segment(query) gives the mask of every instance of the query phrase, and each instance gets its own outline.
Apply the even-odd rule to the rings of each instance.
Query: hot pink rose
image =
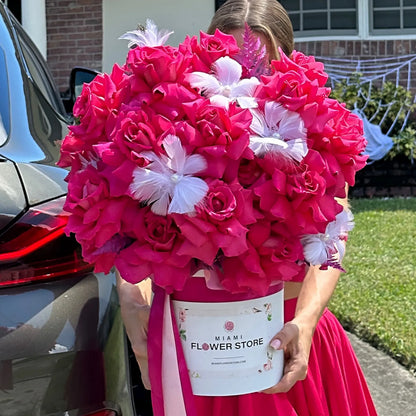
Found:
[[[237,160],[244,155],[252,152],[248,149],[249,139],[249,134],[248,127],[251,122],[252,117],[250,112],[239,108],[233,104],[228,111],[224,108],[212,106],[208,99],[202,102],[198,102],[198,106],[186,106],[185,110],[190,122],[195,128],[198,134],[194,136],[194,141],[189,141],[189,144],[195,148],[195,152],[202,154],[207,161],[208,167],[206,175],[219,178],[223,176],[224,172],[230,160]]]
[[[350,112],[341,104],[334,100],[331,107],[336,111],[336,115],[328,124],[333,130],[333,134],[331,142],[331,152],[339,163],[346,182],[353,187],[355,180],[355,173],[364,167],[368,156],[362,154],[367,143],[363,135],[363,127],[362,120],[356,115]]]
[[[259,205],[261,212],[265,217],[269,217],[283,221],[289,221],[292,216],[292,210],[290,202],[286,192],[287,190],[287,174],[276,169],[272,177],[262,182],[254,188],[254,193],[259,197]]]
[[[212,184],[213,185],[208,193],[204,202],[204,208],[211,220],[215,222],[219,222],[224,221],[234,216],[237,207],[237,203],[235,195],[232,192],[230,188],[220,181],[217,181]]]
[[[226,34],[222,32],[217,29],[213,35],[208,34],[203,32],[200,33],[200,46],[196,52],[201,61],[205,64],[207,69],[211,69],[212,65],[215,61],[221,57],[226,56],[232,56],[238,52],[239,50],[237,43],[234,37],[230,35]]]
[[[88,145],[79,137],[75,135],[71,132],[69,132],[64,139],[61,145],[60,154],[60,158],[57,165],[61,167],[72,167],[71,173],[81,168],[80,155],[85,158],[92,149],[92,145]]]
[[[258,158],[248,159],[243,158],[238,167],[238,179],[242,186],[246,187],[246,188],[251,186],[255,184],[264,174],[263,170],[258,163]]]
[[[298,239],[288,227],[279,222],[271,222],[266,220],[262,220],[251,226],[248,235],[248,239],[255,249],[259,256],[259,262],[261,269],[271,282],[276,282],[282,280],[295,280],[303,270],[303,248]]]
[[[190,58],[185,55],[176,48],[170,46],[148,47],[144,47],[131,49],[128,54],[126,62],[127,68],[133,72],[134,76],[143,81],[151,88],[162,82],[178,82],[181,78],[188,67]]]
[[[151,212],[149,207],[145,207],[139,211],[135,218],[131,218],[130,227],[130,231],[134,233],[136,240],[132,245],[121,251],[115,262],[116,266],[121,268],[120,271],[125,279],[133,282],[137,282],[152,274],[155,283],[170,290],[181,290],[186,280],[190,275],[190,263],[191,257],[183,254],[178,254],[183,243],[183,238],[171,216],[162,216],[156,215]],[[171,276],[175,276],[174,280]]]
[[[278,222],[271,223],[270,235],[258,249],[261,266],[265,273],[272,282],[296,280],[297,276],[304,273],[304,263],[303,248],[298,238],[284,225]]]
[[[90,143],[96,143],[99,141],[106,141],[108,134],[110,134],[115,125],[115,119],[119,106],[126,100],[129,95],[129,77],[116,65],[111,74],[98,74],[91,83],[84,85],[81,95],[77,99],[74,105],[73,113],[79,124],[70,126],[70,130],[84,141]]]
[[[73,209],[65,231],[76,234],[77,241],[81,242],[83,257],[88,262],[95,263],[95,271],[108,273],[114,263],[115,258],[118,252],[131,243],[131,238],[123,233],[122,228],[122,220],[126,207],[130,202],[129,198],[111,198],[103,199],[102,185],[97,187],[87,182],[83,188],[86,193],[90,191],[90,195],[84,197],[75,207],[73,203],[77,197],[71,192],[72,199],[66,205],[67,210]]]
[[[172,121],[184,119],[184,111],[183,106],[190,101],[191,103],[200,98],[196,91],[189,88],[179,83],[163,82],[153,89],[152,99],[149,104],[154,112],[163,116]]]
[[[237,257],[224,257],[221,261],[221,269],[217,269],[217,273],[223,287],[232,293],[243,293],[248,291],[261,296],[265,296],[270,286],[271,280],[264,272],[261,266],[257,250],[249,245],[249,249],[243,254]]]
[[[115,261],[115,265],[124,279],[132,283],[137,283],[149,277],[151,277],[155,284],[165,289],[168,294],[175,290],[179,291],[183,289],[184,285],[189,277],[191,272],[189,263],[181,262],[174,258],[169,258],[168,252],[161,256],[165,259],[159,262],[159,257],[157,260],[152,257],[146,259],[145,257],[154,253],[148,247],[144,247],[137,241],[136,241],[120,252]]]
[[[237,182],[230,184],[228,184],[220,180],[208,180],[209,190],[203,205],[203,209],[214,223],[220,223],[233,218],[238,218],[242,224],[246,225],[254,223],[256,220],[253,213],[252,206],[252,191],[245,189]]]
[[[203,238],[213,243],[216,252],[221,249],[226,256],[232,256],[239,255],[247,250],[246,240],[247,226],[255,222],[255,219],[252,208],[252,192],[244,189],[237,183],[229,185],[222,181],[218,180],[212,180],[208,182],[210,188],[204,202],[197,209],[197,215],[190,217],[184,219],[178,223],[182,233],[188,241],[193,242],[195,231],[194,227],[189,227],[189,223],[196,224],[207,223],[213,225],[206,225]],[[194,257],[204,261],[200,254],[196,249]]]
[[[320,103],[330,94],[330,89],[324,87],[320,85],[323,80],[309,79],[308,76],[314,76],[320,73],[319,69],[316,73],[307,65],[303,67],[297,64],[282,53],[280,61],[272,61],[273,71],[271,75],[262,77],[263,83],[256,91],[256,95],[261,99],[271,99],[283,104],[289,111],[301,111],[304,106],[309,103]]]
[[[166,252],[171,252],[174,247],[180,238],[179,230],[171,216],[162,216],[154,214],[148,207],[147,209],[143,209],[144,213],[141,219],[135,223],[136,231],[135,229],[136,236],[149,244],[154,250],[154,251],[159,253]]]
[[[196,36],[192,37],[187,37],[184,42],[179,45],[179,50],[189,52],[193,55],[192,63],[193,71],[198,71],[209,72],[214,62],[221,57],[235,55],[239,50],[237,44],[233,36],[224,33],[218,30],[216,30],[213,36],[203,32],[200,32],[200,43]]]
[[[72,173],[72,178],[68,185],[68,192],[64,208],[67,211],[72,213],[79,209],[82,212],[88,210],[100,201],[109,197],[109,193],[108,184],[97,169],[91,164],[82,169]]]
[[[117,129],[113,140],[123,154],[130,160],[136,160],[140,153],[144,151],[155,151],[160,152],[162,146],[158,145],[156,135],[148,113],[138,109],[137,110],[125,112],[121,112],[118,118]]]
[[[307,56],[302,53],[298,51],[293,51],[291,54],[291,60],[302,68],[303,68],[307,77],[311,81],[317,81],[319,86],[323,87],[327,84],[328,76],[325,72],[323,63],[316,61],[314,56]]]

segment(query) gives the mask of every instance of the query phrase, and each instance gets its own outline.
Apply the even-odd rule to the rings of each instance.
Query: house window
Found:
[[[221,5],[225,3],[226,0],[215,0],[215,10],[217,10]]]
[[[354,34],[358,34],[358,17],[357,0],[314,0],[313,2],[309,0],[281,0],[280,2],[286,9],[291,19],[294,30],[298,36],[306,36],[321,35],[338,34],[343,35]]]
[[[19,22],[21,22],[21,0],[5,0],[3,1]]]
[[[382,34],[388,32],[393,34],[398,33],[415,33],[416,25],[416,0],[371,0],[371,17],[370,26],[372,34]]]
[[[362,38],[367,38],[372,36],[401,35],[416,35],[416,0],[287,0],[280,0],[280,2],[287,11],[291,20],[297,39],[318,36],[323,37],[340,35],[341,36],[358,36]],[[226,0],[215,0],[216,9],[223,4]]]

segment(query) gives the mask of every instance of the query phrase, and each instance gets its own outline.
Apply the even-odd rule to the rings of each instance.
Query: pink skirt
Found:
[[[345,332],[336,318],[329,310],[325,311],[318,324],[314,335],[309,362],[307,379],[298,382],[287,394],[270,394],[256,393],[239,396],[223,397],[210,397],[194,396],[198,416],[257,416],[263,414],[271,416],[376,416],[376,412],[364,377],[354,352]],[[293,318],[296,305],[296,300],[285,301],[285,322]]]
[[[345,331],[332,313],[326,309],[318,324],[314,334],[308,368],[308,374],[305,380],[297,382],[293,388],[287,393],[272,394],[254,393],[236,396],[210,397],[192,395],[188,381],[182,352],[178,350],[180,343],[175,340],[176,348],[178,352],[178,367],[181,374],[182,389],[185,398],[183,413],[173,411],[172,415],[181,414],[203,416],[256,416],[260,415],[279,416],[378,416],[360,366]],[[163,405],[163,392],[153,388],[156,378],[152,382],[152,399],[155,416],[170,416],[169,406]],[[285,301],[285,322],[293,318],[296,306],[296,299]],[[149,350],[150,365],[155,362],[154,350]]]

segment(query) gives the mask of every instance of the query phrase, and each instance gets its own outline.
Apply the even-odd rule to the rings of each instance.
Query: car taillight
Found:
[[[118,414],[117,412],[113,410],[104,409],[92,413],[88,413],[87,415],[84,416],[117,416]]]
[[[92,266],[82,260],[80,247],[73,238],[65,236],[64,229],[68,219],[68,214],[63,211],[64,197],[32,208],[24,215],[4,234],[0,238],[0,286],[13,285],[54,278],[69,275],[71,276],[82,271],[92,270]]]

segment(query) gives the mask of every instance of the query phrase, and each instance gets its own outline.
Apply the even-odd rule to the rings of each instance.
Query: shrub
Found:
[[[385,158],[390,160],[395,158],[401,155],[413,162],[414,158],[416,154],[416,132],[415,127],[407,126],[393,138],[393,146]]]
[[[345,103],[350,110],[357,109],[361,110],[364,114],[372,123],[380,125],[381,129],[384,134],[389,134],[393,141],[393,147],[385,158],[392,159],[401,154],[412,161],[416,146],[415,138],[416,128],[416,122],[407,120],[407,114],[415,110],[416,105],[413,101],[413,93],[402,86],[389,81],[387,81],[378,86],[371,82],[362,80],[362,75],[358,73],[353,73],[351,77],[340,82],[336,83],[331,93],[331,97]]]

